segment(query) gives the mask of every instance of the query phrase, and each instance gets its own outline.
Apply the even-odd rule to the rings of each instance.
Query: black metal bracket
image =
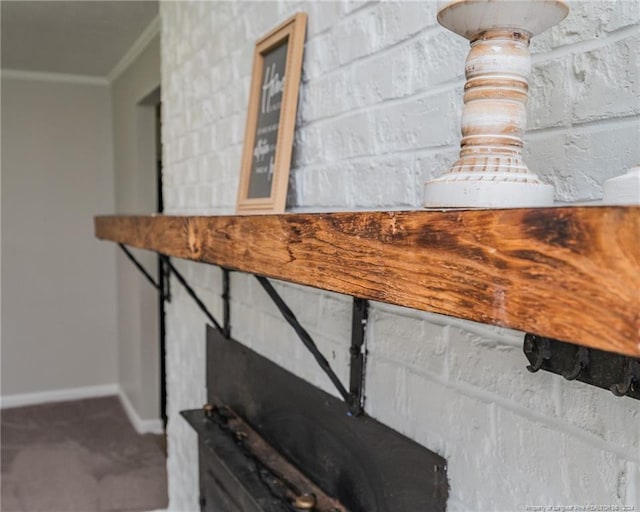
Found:
[[[162,295],[163,300],[169,303],[171,302],[171,295],[170,276],[171,272],[162,255],[158,253],[158,259],[159,265],[162,265],[162,270],[161,275],[163,279],[162,287],[164,291]]]
[[[119,242],[118,246],[122,249],[125,254],[133,263],[144,276],[161,295],[164,300],[170,301],[165,291],[165,283],[157,283],[155,280],[139,261],[135,257],[124,244],[120,243]]]
[[[334,385],[348,406],[350,415],[359,416],[364,412],[365,369],[366,361],[365,334],[368,317],[368,301],[364,299],[353,298],[351,343],[350,350],[350,366],[349,391],[342,383],[307,331],[302,326],[293,313],[268,280],[264,277],[256,275],[258,280],[280,311],[285,319],[294,329],[305,346]],[[230,305],[230,271],[222,267],[223,277],[223,326],[218,322],[184,277],[171,262],[168,256],[159,254],[161,264],[165,266],[165,282],[157,283],[143,266],[128,249],[125,244],[118,244],[127,256],[142,273],[145,277],[161,294],[164,300],[170,300],[169,276],[173,274],[189,295],[218,331],[227,339],[231,338]]]
[[[171,262],[168,256],[164,255],[160,255],[165,262],[169,269],[174,275],[190,296],[219,332],[224,333],[225,332],[223,328],[214,317],[200,298],[182,275]]]
[[[228,340],[231,336],[230,309],[230,272],[227,268],[222,268],[223,278],[223,291],[222,295],[223,305],[223,334]]]
[[[354,302],[354,313],[351,352],[351,367],[350,384],[351,392],[347,390],[333,370],[327,360],[319,350],[316,344],[266,277],[256,275],[255,276],[279,310],[285,319],[295,331],[304,345],[314,357],[319,366],[329,378],[349,408],[349,413],[354,416],[362,415],[364,399],[364,353],[362,353],[364,340],[364,328],[366,324],[367,305],[365,300],[358,303]]]
[[[364,412],[365,390],[365,378],[366,360],[367,352],[365,344],[365,335],[368,319],[368,300],[353,297],[352,322],[351,340],[350,353],[350,398],[351,396],[350,410],[351,414],[358,416]]]
[[[531,334],[526,334],[523,347],[524,353],[530,363],[526,368],[533,373],[542,370],[561,375],[568,380],[575,380],[609,390],[616,396],[626,396],[640,400],[640,359],[576,345],[548,338],[541,337]]]
[[[166,278],[164,283],[157,283],[150,274],[144,267],[127,248],[124,244],[118,243],[119,246],[150,283],[160,292],[164,300],[170,301],[169,277],[172,272],[177,279],[201,310],[216,328],[227,337],[226,333],[230,332],[228,328],[228,311],[229,307],[228,302],[228,289],[227,292],[227,299],[225,303],[225,318],[226,326],[224,329],[211,313],[206,306],[186,280],[171,262],[168,256],[159,253],[161,262],[166,266],[167,272],[165,273]]]

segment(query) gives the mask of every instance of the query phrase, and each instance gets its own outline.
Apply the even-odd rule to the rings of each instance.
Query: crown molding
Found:
[[[119,77],[128,67],[144,50],[153,38],[160,33],[161,22],[160,20],[160,16],[158,13],[121,59],[107,75],[106,78],[109,83],[111,83]]]
[[[159,15],[156,15],[142,33],[136,40],[126,53],[108,74],[104,77],[87,75],[82,75],[10,69],[0,69],[0,75],[4,78],[49,82],[68,83],[101,86],[108,86],[121,75],[138,56],[142,53],[153,38],[160,33],[160,29],[161,23]]]
[[[109,86],[109,81],[104,77],[85,75],[80,75],[61,73],[40,72],[24,70],[8,69],[0,69],[0,76],[4,78],[23,80],[80,84],[84,85],[105,86]]]

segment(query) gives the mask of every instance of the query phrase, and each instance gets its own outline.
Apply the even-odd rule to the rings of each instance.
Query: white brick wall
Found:
[[[299,211],[359,209],[420,208],[424,180],[444,172],[457,155],[466,42],[435,24],[436,2],[161,2],[166,206],[168,213],[229,213],[234,211],[254,42],[258,37],[297,10],[307,11],[309,18],[288,208]],[[616,399],[608,392],[546,374],[526,372],[521,333],[373,303],[368,334],[367,413],[446,457],[451,487],[450,511],[524,510],[527,505],[628,505],[640,510],[640,403],[629,399]],[[637,0],[572,2],[572,13],[562,24],[534,40],[527,156],[528,164],[556,187],[558,201],[600,199],[604,180],[640,162],[639,40],[640,4]],[[196,437],[177,414],[180,409],[200,406],[204,400],[204,318],[177,285],[168,311],[169,457],[170,508],[177,511],[197,510]],[[302,377],[336,394],[252,276],[232,274],[232,322],[234,337]],[[348,374],[350,299],[283,283],[275,284],[345,381]],[[220,269],[181,261],[180,266],[212,309],[220,314]]]

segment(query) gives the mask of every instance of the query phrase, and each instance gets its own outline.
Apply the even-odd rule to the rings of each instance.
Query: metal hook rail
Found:
[[[568,380],[577,380],[587,384],[609,390],[617,397],[627,396],[636,399],[640,399],[640,360],[630,357],[576,345],[558,340],[527,334],[524,340],[523,350],[530,363],[526,368],[531,372],[542,370],[561,375]]]

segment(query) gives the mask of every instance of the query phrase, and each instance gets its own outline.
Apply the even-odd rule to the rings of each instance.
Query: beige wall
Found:
[[[2,144],[2,296],[2,396],[113,384],[117,382],[115,246],[95,240],[93,234],[93,216],[97,213],[108,213],[114,210],[114,189],[111,110],[108,86],[101,86],[26,80],[2,77]]]
[[[160,82],[160,55],[159,36],[154,38],[140,55],[112,84],[116,209],[117,213],[150,213],[156,210],[156,175],[153,104],[156,99]],[[141,420],[153,421],[159,419],[160,385],[159,367],[160,363],[158,325],[158,294],[123,254],[119,253],[116,262],[117,267],[118,363],[120,385]],[[144,251],[136,251],[136,257],[155,277],[157,273],[156,254]]]

